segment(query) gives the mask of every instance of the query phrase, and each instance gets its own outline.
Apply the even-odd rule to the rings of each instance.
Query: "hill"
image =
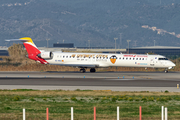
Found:
[[[4,39],[17,38],[23,37],[25,36],[32,37],[37,45],[38,46],[46,46],[46,38],[50,38],[49,46],[56,42],[61,42],[65,39],[65,42],[71,42],[75,43],[75,46],[88,46],[88,40],[91,40],[91,46],[101,46],[114,47],[114,37],[119,38],[117,41],[117,47],[126,48],[127,44],[126,40],[129,39],[131,40],[130,45],[131,47],[140,46],[150,46],[154,45],[154,40],[156,40],[156,45],[167,46],[180,46],[180,41],[178,37],[176,37],[180,34],[179,23],[180,15],[179,13],[180,9],[180,5],[177,0],[165,0],[161,1],[153,0],[115,0],[111,1],[107,0],[93,0],[89,1],[79,0],[70,0],[66,1],[62,0],[7,0],[0,0],[0,39],[1,37],[0,44],[2,45],[9,44],[4,42]],[[146,25],[160,29],[168,32],[160,35],[157,31],[142,28],[145,24]],[[121,44],[120,42],[120,32],[121,34]],[[169,32],[173,34],[169,34]]]

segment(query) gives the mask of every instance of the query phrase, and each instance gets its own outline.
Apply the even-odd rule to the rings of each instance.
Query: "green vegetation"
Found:
[[[116,120],[116,109],[118,105],[120,108],[120,115],[122,120],[138,119],[139,115],[139,106],[142,106],[142,119],[150,119],[159,120],[161,115],[161,105],[168,107],[169,120],[176,120],[180,119],[180,113],[179,115],[180,107],[180,93],[162,92],[143,92],[145,91],[139,92],[123,92],[101,91],[84,91],[80,90],[76,91],[69,91],[57,90],[49,91],[51,90],[43,91],[37,91],[20,89],[18,90],[0,90],[0,119],[9,120],[17,120],[22,119],[22,109],[25,108],[26,110],[26,115],[27,119],[31,119],[36,120],[45,119],[46,108],[48,107],[50,114],[49,113],[50,120],[55,120],[59,119],[68,120],[70,119],[70,107],[74,107],[74,119],[80,119],[93,120],[93,107],[96,106],[97,115],[97,119],[102,120]]]

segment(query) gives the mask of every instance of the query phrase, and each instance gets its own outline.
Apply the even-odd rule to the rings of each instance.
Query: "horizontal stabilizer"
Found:
[[[7,40],[4,41],[17,41],[24,42],[28,42],[30,40],[24,39],[11,39]]]

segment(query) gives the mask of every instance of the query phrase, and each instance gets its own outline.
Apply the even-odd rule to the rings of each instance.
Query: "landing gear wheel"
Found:
[[[87,71],[83,68],[81,68],[80,71],[81,73],[85,73]]]
[[[168,73],[168,70],[165,70],[165,73]]]
[[[91,72],[96,72],[95,68],[91,68],[90,71]]]

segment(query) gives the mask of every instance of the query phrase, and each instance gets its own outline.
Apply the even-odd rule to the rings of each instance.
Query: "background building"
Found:
[[[74,47],[74,43],[55,43],[54,42],[53,47],[55,47],[68,48],[73,48]]]
[[[151,47],[141,47],[133,48],[129,48],[129,52],[131,53],[140,54],[144,54],[151,53],[158,54],[166,56],[180,56],[180,47],[175,47],[161,46],[153,46]],[[128,49],[127,50],[128,52]]]

